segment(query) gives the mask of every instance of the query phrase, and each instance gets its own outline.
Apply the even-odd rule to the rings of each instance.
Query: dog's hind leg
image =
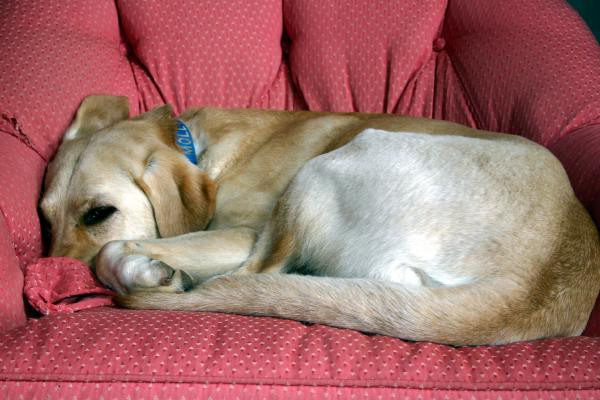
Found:
[[[285,272],[286,266],[292,262],[297,250],[297,245],[296,230],[294,230],[288,216],[287,193],[278,201],[278,203],[262,231],[248,259],[236,270],[231,274],[240,275],[244,275],[260,273],[278,273]]]

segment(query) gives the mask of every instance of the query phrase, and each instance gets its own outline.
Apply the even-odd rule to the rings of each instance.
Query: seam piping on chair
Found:
[[[308,383],[299,384],[286,382],[274,384],[259,382],[247,383],[249,382],[242,382],[238,379],[224,380],[221,382],[208,382],[202,381],[190,383],[186,382],[165,382],[147,381],[139,382],[135,380],[121,380],[117,381],[85,379],[68,381],[54,380],[35,380],[31,381],[23,380],[4,380],[0,379],[0,382],[18,382],[41,383],[45,384],[52,383],[61,383],[108,384],[114,383],[127,384],[168,385],[180,385],[184,384],[195,385],[213,385],[232,384],[235,386],[290,387],[323,388],[348,389],[358,389],[356,390],[373,389],[410,390],[415,391],[438,392],[455,392],[486,393],[493,392],[520,393],[551,392],[568,393],[584,391],[600,392],[597,387],[565,388],[558,387],[550,389],[534,388],[525,388],[515,389],[508,387],[502,389],[486,388],[476,389],[468,388],[458,389],[438,387],[438,388],[409,387],[398,385],[382,386],[365,383],[358,385],[347,386],[343,385],[312,385]]]
[[[432,92],[431,113],[431,118],[436,118],[436,108],[437,100],[439,96],[437,91],[438,87],[438,79],[437,74],[439,62],[439,57],[443,54],[443,50],[435,53],[435,58],[433,68]],[[436,38],[434,41],[441,37],[444,37],[445,28],[446,24],[446,15],[448,11],[448,0],[445,3],[444,8],[441,19],[436,32]],[[450,57],[447,53],[448,62],[451,64]]]
[[[117,382],[140,383],[180,384],[218,384],[235,382],[241,384],[277,385],[296,386],[313,385],[319,387],[365,387],[364,381],[355,379],[313,378],[274,378],[206,376],[199,377],[187,375],[147,374],[106,373],[101,375],[101,378],[90,379],[90,373],[77,373],[61,374],[10,372],[0,372],[0,381],[43,382],[77,382],[96,383]],[[475,392],[484,391],[554,391],[577,390],[600,390],[600,385],[594,380],[526,382],[515,382],[510,380],[499,382],[474,382],[454,381],[444,382],[445,388],[436,387],[436,383],[418,381],[387,379],[371,379],[367,387],[396,388],[411,389],[471,391]]]

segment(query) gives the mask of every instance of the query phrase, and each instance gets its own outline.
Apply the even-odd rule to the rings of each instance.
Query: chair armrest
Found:
[[[555,142],[550,144],[549,148],[562,163],[569,176],[572,185],[578,197],[590,212],[596,223],[600,225],[600,123],[578,129],[566,135]]]
[[[466,0],[449,1],[443,33],[447,41],[447,52],[465,93],[477,128],[519,134],[547,146],[563,163],[576,194],[590,212],[597,223],[600,223],[600,48],[592,34],[576,12],[564,0],[533,1],[507,0],[491,2],[481,2]],[[600,336],[600,298],[586,327],[585,335]]]
[[[549,148],[563,164],[578,197],[590,212],[596,223],[600,223],[600,123],[578,129],[566,135],[559,140],[551,144]],[[591,336],[600,336],[600,298],[597,299],[596,305],[590,316],[584,335]]]
[[[25,139],[9,129],[5,124],[0,123],[0,158],[1,162],[0,175],[0,331],[19,325],[25,321],[23,298],[23,268],[42,255],[42,244],[39,219],[36,206],[40,195],[41,184],[45,162],[37,152],[33,150]]]
[[[444,30],[449,56],[467,95],[478,127],[484,129],[519,134],[546,145],[559,139],[563,135],[576,129],[600,121],[600,47],[587,27],[576,12],[563,0],[532,1],[510,0],[487,2],[456,0],[449,2]]]
[[[1,284],[0,297],[0,334],[3,332],[24,324],[26,320],[23,299],[23,275],[18,262],[12,242],[10,232],[5,220],[2,210],[0,208],[0,280]]]

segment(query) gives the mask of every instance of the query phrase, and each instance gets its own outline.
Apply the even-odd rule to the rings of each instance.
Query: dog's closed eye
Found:
[[[117,211],[117,208],[110,206],[101,206],[92,208],[85,213],[82,218],[83,225],[90,226],[95,225],[101,223],[107,219]]]

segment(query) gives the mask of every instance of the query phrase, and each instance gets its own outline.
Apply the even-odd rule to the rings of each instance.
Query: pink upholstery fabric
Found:
[[[123,29],[129,48],[134,76],[141,94],[142,108],[147,109],[157,104],[168,102],[173,105],[176,112],[180,112],[189,106],[205,104],[234,107],[292,108],[291,85],[286,67],[282,63],[282,51],[280,43],[282,31],[281,1],[267,0],[232,0],[225,2],[204,2],[201,6],[194,0],[177,2],[177,7],[167,7],[164,3],[146,0],[132,2],[124,1],[117,2]]]
[[[447,119],[484,129],[518,133],[549,146],[564,163],[578,195],[600,220],[599,174],[600,49],[577,15],[560,0],[478,2],[474,0],[402,0],[397,2],[362,0],[239,0],[217,3],[208,0],[171,2],[106,0],[58,1],[0,1],[0,294],[0,331],[24,324],[21,269],[41,255],[42,243],[36,208],[44,169],[83,96],[93,93],[127,94],[134,115],[162,102],[172,103],[178,112],[189,106],[261,107],[320,110],[393,112]],[[355,332],[273,319],[210,314],[136,312],[103,308],[30,320],[26,325],[0,335],[0,398],[34,397],[59,398],[80,393],[92,397],[267,397],[350,398],[354,396],[424,398],[600,398],[599,338],[560,339],[490,348],[461,349],[360,334]],[[600,335],[597,314],[586,333]]]
[[[131,72],[131,67],[126,57],[126,47],[119,32],[119,18],[114,1],[81,0],[76,2],[16,1],[0,2],[0,55],[0,111],[1,119],[7,132],[18,137],[46,160],[52,156],[62,134],[71,120],[81,99],[91,93],[106,93],[130,96],[133,113],[138,111],[138,95],[134,77]]]
[[[22,292],[23,284],[23,275],[21,269],[28,263],[41,255],[42,248],[39,219],[36,210],[36,203],[39,195],[44,164],[37,154],[30,149],[20,140],[4,132],[0,123],[0,286],[0,331],[25,323],[25,315]]]
[[[506,0],[478,5],[468,0],[450,0],[448,4],[444,32],[447,37],[448,53],[466,96],[478,127],[494,131],[516,133],[546,145],[555,141],[578,127],[600,122],[600,48],[594,37],[566,2],[559,0],[533,0],[525,2],[518,0]]]
[[[31,264],[26,267],[24,290],[25,295],[30,304],[39,312],[46,315],[54,313],[69,313],[95,307],[113,305],[112,297],[115,293],[103,287],[93,274],[88,266],[77,260],[66,258],[54,257],[39,260],[35,263]]]
[[[11,237],[11,241],[22,269],[28,263],[33,261],[42,254],[42,243],[39,217],[37,213],[37,201],[40,194],[43,171],[45,164],[36,153],[20,140],[0,131],[0,158],[2,162],[2,168],[0,168],[0,208],[4,214]]]
[[[10,233],[3,216],[0,216],[0,283],[1,287],[0,292],[0,332],[25,324],[25,315],[24,306],[22,298],[23,282],[23,275],[14,252]]]
[[[560,159],[567,171],[572,184],[581,201],[591,210],[596,222],[600,221],[600,185],[600,125],[590,125],[578,129],[549,146],[550,150]],[[600,296],[599,296],[585,331],[584,335],[600,336]]]
[[[556,155],[563,164],[569,175],[572,184],[580,200],[591,210],[596,222],[600,222],[600,182],[600,124],[596,124],[583,127],[573,131],[572,133],[553,143],[549,147],[552,152]]]
[[[137,397],[146,398],[162,393],[159,397],[179,398],[174,394],[192,397],[212,393],[217,398],[268,398],[270,393],[286,399],[305,395],[322,399],[326,392],[338,398],[391,396],[395,393],[398,397],[439,399],[446,395],[452,398],[526,398],[514,392],[526,391],[529,398],[561,398],[561,391],[578,390],[581,397],[592,398],[600,396],[600,368],[600,339],[584,337],[538,341],[507,346],[454,348],[426,343],[410,343],[387,337],[366,335],[353,331],[278,319],[186,312],[129,311],[101,308],[73,314],[54,314],[11,332],[0,341],[0,397],[12,399],[23,392],[59,398],[74,393],[79,387],[92,397],[102,394],[107,398]],[[49,383],[47,389],[28,383],[32,381]],[[61,387],[61,393],[53,392],[53,385]],[[129,382],[140,384],[139,392]],[[87,387],[78,386],[83,381],[89,381]],[[397,389],[408,390],[400,396]],[[359,392],[369,387],[366,395]]]
[[[293,77],[307,107],[313,110],[326,110],[382,112],[432,116],[435,92],[436,62],[444,48],[440,35],[446,7],[446,0],[416,0],[381,3],[374,6],[367,0],[360,1],[346,0],[334,2],[286,1],[284,5],[284,18],[290,43],[289,58]]]
[[[0,381],[0,394],[5,394],[9,397],[24,393],[30,398],[62,399],[65,388],[83,398],[101,398],[108,393],[116,398],[127,398],[133,393],[137,399],[160,399],[164,398],[185,399],[287,399],[299,398],[312,400],[333,399],[343,400],[356,398],[395,399],[411,400],[468,399],[496,400],[501,399],[521,400],[542,399],[562,400],[567,399],[584,399],[593,400],[597,398],[598,392],[594,390],[582,389],[575,391],[536,390],[516,391],[511,389],[482,391],[464,390],[432,390],[405,388],[400,385],[393,387],[385,387],[369,386],[364,388],[314,385],[296,385],[292,384],[272,385],[237,383],[218,383],[192,384],[170,383],[108,382],[103,385],[86,382],[28,382],[18,390],[7,387]]]

